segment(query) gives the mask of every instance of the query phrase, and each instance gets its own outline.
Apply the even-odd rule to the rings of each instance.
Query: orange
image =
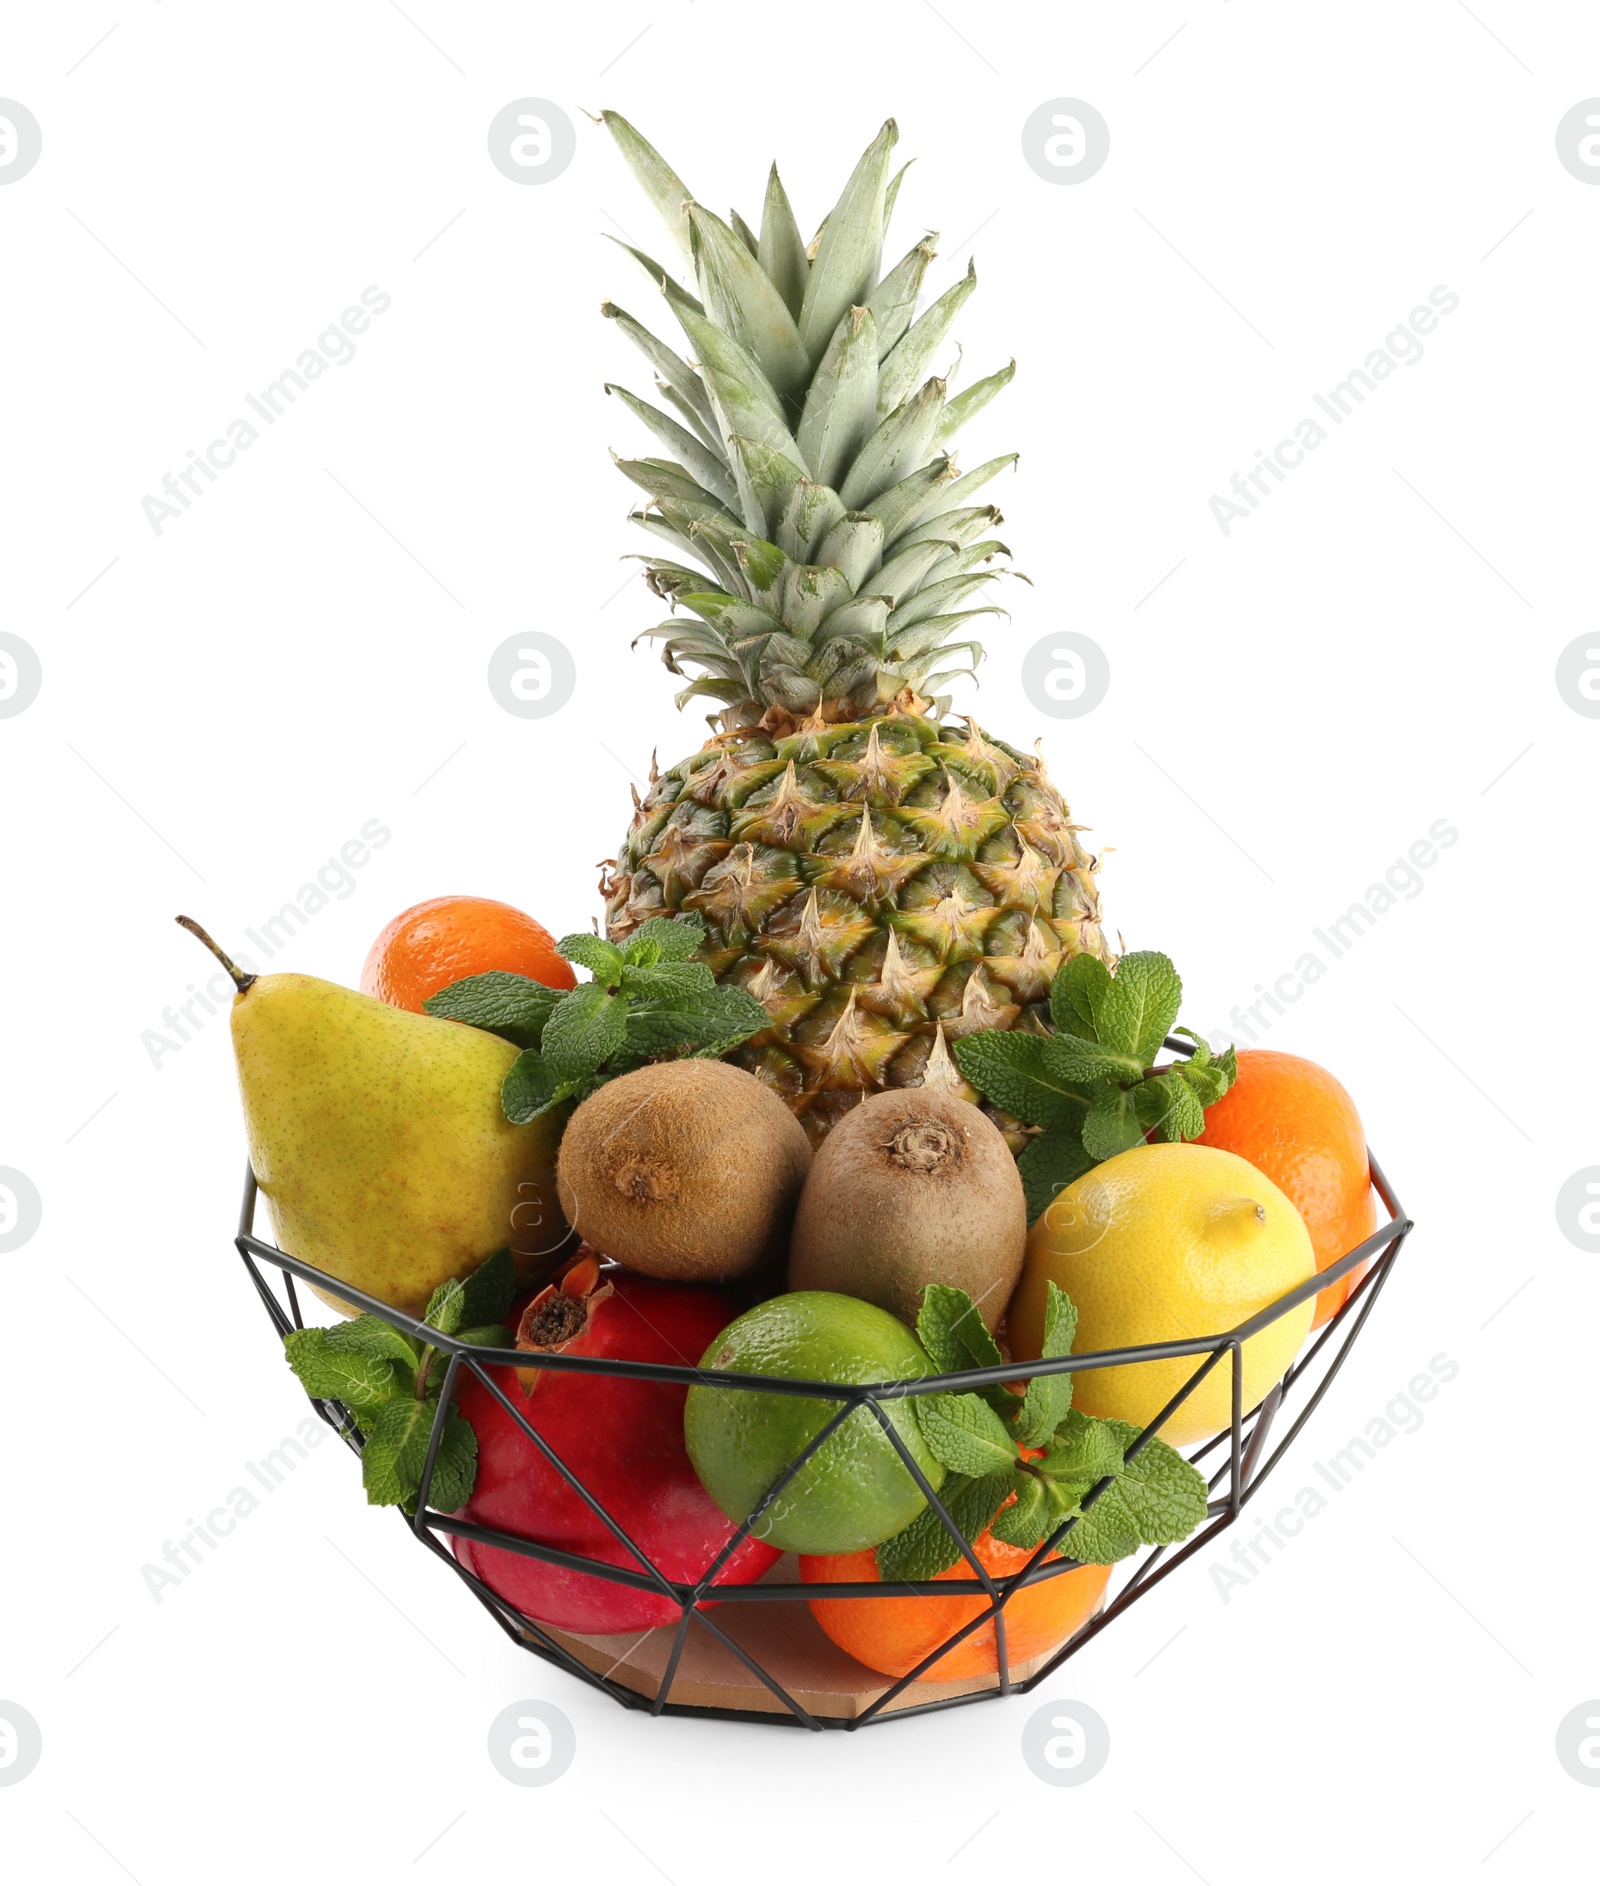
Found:
[[[1310,1234],[1318,1270],[1325,1269],[1373,1233],[1376,1223],[1364,1129],[1351,1096],[1331,1073],[1309,1060],[1272,1050],[1244,1050],[1237,1053],[1238,1079],[1225,1096],[1205,1112],[1205,1130],[1196,1143],[1232,1152],[1246,1159],[1276,1184],[1300,1212]],[[1365,1272],[1364,1264],[1318,1295],[1312,1328],[1322,1326],[1336,1313]]]
[[[809,1600],[809,1607],[824,1632],[842,1649],[868,1667],[895,1678],[905,1675],[953,1634],[988,1609],[989,1600],[979,1593],[947,1597],[917,1596]],[[1085,1566],[1017,1590],[1004,1607],[1008,1660],[1011,1670],[1060,1646],[1097,1611],[1109,1579],[1109,1566]],[[921,1680],[948,1680],[993,1674],[999,1668],[995,1624],[992,1617],[924,1671]],[[874,1550],[835,1555],[799,1557],[801,1577],[808,1584],[880,1582]],[[996,1578],[1016,1574],[1032,1556],[1032,1551],[1003,1544],[986,1531],[974,1543],[975,1557]],[[971,1580],[972,1570],[965,1559],[938,1576],[939,1580]]]
[[[573,969],[558,953],[551,934],[531,917],[500,901],[470,896],[441,896],[414,906],[391,921],[378,936],[365,962],[360,985],[363,993],[420,1014],[426,999],[464,977],[497,970],[517,973],[554,988],[569,990],[576,984]]]

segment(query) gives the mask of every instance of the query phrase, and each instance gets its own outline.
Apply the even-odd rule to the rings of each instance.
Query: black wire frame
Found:
[[[1240,1518],[1318,1406],[1377,1302],[1412,1225],[1382,1170],[1369,1154],[1371,1179],[1390,1219],[1352,1250],[1227,1333],[880,1384],[853,1386],[571,1355],[541,1356],[539,1369],[804,1396],[837,1404],[836,1412],[767,1492],[698,1581],[689,1585],[666,1579],[486,1372],[527,1363],[525,1354],[466,1345],[254,1236],[257,1186],[248,1169],[235,1244],[279,1339],[303,1325],[296,1279],[385,1319],[449,1357],[414,1516],[404,1523],[465,1583],[513,1642],[627,1708],[668,1715],[851,1731],[876,1723],[1033,1691],[1138,1599]],[[1112,1599],[1024,1680],[1012,1677],[1006,1645],[1005,1606],[1014,1592],[1079,1568],[1064,1551],[1076,1519],[1069,1519],[1013,1574],[997,1578],[977,1561],[884,1406],[907,1396],[1193,1356],[1197,1369],[1128,1451],[1131,1458],[1213,1370],[1227,1360],[1233,1380],[1229,1427],[1188,1456],[1198,1466],[1220,1453],[1209,1475],[1208,1521],[1178,1548],[1159,1546],[1138,1562]],[[771,1504],[837,1427],[859,1410],[876,1420],[961,1551],[971,1578],[846,1584],[717,1584],[723,1566]],[[710,1604],[982,1595],[989,1603],[854,1717],[819,1715],[807,1709],[717,1623]],[[602,1563],[433,1510],[427,1504],[446,1412],[461,1369],[470,1370],[639,1567]],[[652,1698],[589,1668],[537,1623],[518,1612],[458,1561],[439,1535],[462,1537],[668,1598],[680,1611],[664,1673]],[[1363,1265],[1368,1267],[1337,1312],[1256,1408],[1242,1406],[1242,1347],[1247,1340]],[[671,1702],[669,1697],[692,1623],[710,1634],[771,1692],[781,1709],[755,1710]],[[991,1687],[895,1707],[903,1693],[954,1646],[993,1621],[999,1680]],[[363,1440],[356,1415],[338,1401],[310,1398],[318,1415],[359,1455]],[[1304,1401],[1269,1453],[1270,1436],[1284,1408],[1303,1391]],[[1111,1482],[1103,1479],[1083,1500],[1087,1510]],[[264,1272],[281,1274],[281,1297]]]

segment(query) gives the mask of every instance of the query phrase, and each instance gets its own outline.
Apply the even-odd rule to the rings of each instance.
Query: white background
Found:
[[[0,1158],[39,1186],[44,1227],[5,1267],[1,1691],[43,1724],[42,1764],[0,1800],[8,1878],[259,1880],[501,1868],[692,1882],[1040,1869],[1152,1881],[1554,1876],[1590,1851],[1599,1800],[1557,1765],[1556,1723],[1600,1689],[1592,1578],[1595,1261],[1560,1235],[1554,1194],[1598,1153],[1588,1024],[1596,725],[1557,695],[1556,655],[1592,625],[1599,196],[1557,163],[1556,122],[1600,87],[1600,17],[1579,5],[1225,3],[754,10],[727,0],[562,9],[371,0],[249,8],[110,0],[11,11],[0,80],[43,124],[42,161],[0,197],[6,402],[0,624],[39,651],[43,692],[0,730],[7,1011]],[[222,1019],[155,1064],[143,1038],[207,967],[170,918],[189,909],[227,942],[274,911],[372,818],[394,835],[275,963],[354,983],[372,935],[401,907],[446,891],[502,896],[560,930],[588,925],[636,774],[699,743],[637,633],[660,611],[626,573],[628,492],[604,452],[644,444],[602,382],[649,386],[600,299],[652,316],[651,290],[604,232],[665,243],[588,108],[631,115],[710,204],[754,217],[774,152],[809,231],[885,114],[911,157],[895,252],[941,228],[937,290],[978,254],[981,287],[958,326],[971,378],[1016,355],[1017,383],[974,427],[966,462],[1017,448],[1021,469],[995,489],[1020,569],[983,676],[984,724],[1045,751],[1097,847],[1113,927],[1179,961],[1190,1021],[1216,1030],[1441,818],[1460,839],[1264,1038],[1335,1069],[1420,1227],[1360,1346],[1282,1473],[1290,1493],[1440,1353],[1460,1374],[1279,1558],[1224,1603],[1202,1555],[1054,1679],[1110,1724],[1111,1761],[1081,1790],[1045,1788],[1019,1755],[1026,1700],[882,1727],[863,1740],[631,1716],[514,1649],[391,1515],[367,1512],[350,1457],[326,1444],[159,1605],[140,1572],[304,1415],[230,1242],[244,1154]],[[155,535],[139,506],[372,284],[393,307],[189,512]],[[1208,505],[1442,283],[1460,308],[1257,512],[1224,537]],[[1061,627],[1099,640],[1113,666],[1110,697],[1084,720],[1044,722],[1019,689],[1021,653]],[[558,1703],[577,1726],[573,1769],[543,1794],[508,1787],[484,1753],[490,1718],[525,1696]],[[487,161],[488,121],[521,96],[558,100],[578,124],[577,158],[559,180],[519,188]],[[512,719],[485,686],[490,651],[529,626],[568,642],[579,686],[553,720]],[[1060,95],[1091,100],[1111,125],[1110,162],[1077,188],[1045,182],[1022,161],[1023,120]]]

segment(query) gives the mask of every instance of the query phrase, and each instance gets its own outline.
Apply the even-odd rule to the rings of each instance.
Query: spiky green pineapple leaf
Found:
[[[731,507],[737,502],[737,487],[721,452],[713,450],[670,416],[618,385],[606,383],[605,392],[619,399],[666,448],[701,489],[718,502]]]
[[[786,555],[801,564],[812,562],[812,550],[845,515],[845,508],[833,489],[806,478],[795,487],[774,537]]]
[[[826,486],[836,486],[876,428],[879,390],[878,345],[875,322],[869,308],[851,308],[840,322],[806,392],[797,438],[798,449],[813,478]]]
[[[938,431],[938,440],[941,445],[947,444],[966,423],[991,402],[1015,376],[1015,360],[1005,367],[981,380],[948,402],[943,411]]]
[[[771,387],[780,395],[803,396],[811,366],[793,317],[780,294],[749,249],[722,220],[696,203],[687,209],[701,293],[709,315],[757,362]]]
[[[633,174],[641,185],[687,261],[692,261],[691,237],[686,211],[692,195],[688,187],[661,155],[621,113],[607,110],[600,113],[600,119],[610,133]]]
[[[967,275],[938,297],[914,322],[881,363],[879,393],[879,410],[887,412],[909,395],[927,373],[954,320],[977,287],[975,264],[970,262]]]
[[[907,476],[924,465],[938,432],[945,394],[944,382],[932,378],[881,421],[853,460],[843,483],[838,487],[840,500],[849,510],[864,510]]]
[[[865,304],[875,319],[880,369],[903,338],[912,323],[922,282],[935,255],[936,234],[930,232],[876,284]],[[886,412],[912,389],[908,385],[901,388],[897,400],[883,401],[880,387],[880,413]]]
[[[865,304],[876,279],[881,255],[889,156],[899,134],[893,120],[888,120],[864,152],[822,230],[809,271],[799,321],[800,336],[813,363],[820,362],[838,324],[852,306]]]
[[[871,577],[873,594],[882,594],[876,575],[881,559],[883,533],[880,521],[863,513],[846,513],[827,532],[817,550],[817,561],[838,570],[853,594]]]
[[[647,253],[616,237],[607,236],[606,239],[612,241],[632,258],[652,284],[663,293],[676,312],[685,308],[704,315],[703,305],[677,282],[669,270]]]
[[[608,300],[602,303],[602,315],[616,322],[618,327],[646,357],[656,374],[690,405],[705,423],[714,425],[714,417],[709,399],[699,375],[673,350],[662,342],[625,310]]]
[[[810,265],[806,256],[806,249],[775,162],[770,169],[763,205],[762,221],[757,246],[757,260],[782,297],[791,315],[798,319],[802,307]]]

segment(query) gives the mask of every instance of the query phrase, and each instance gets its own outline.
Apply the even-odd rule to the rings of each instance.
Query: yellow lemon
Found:
[[[1079,1312],[1074,1354],[1224,1335],[1316,1272],[1312,1240],[1298,1211],[1281,1190],[1241,1156],[1187,1142],[1137,1146],[1102,1163],[1059,1194],[1030,1231],[1023,1275],[1008,1312],[1008,1335],[1016,1360],[1040,1356],[1048,1282],[1070,1295]],[[1074,1405],[1088,1414],[1147,1427],[1207,1358],[1203,1354],[1075,1372]],[[1315,1302],[1310,1298],[1243,1343],[1243,1411],[1250,1412],[1287,1370],[1310,1328]],[[1178,1446],[1209,1438],[1230,1425],[1232,1357],[1226,1354],[1160,1428],[1162,1438]]]

